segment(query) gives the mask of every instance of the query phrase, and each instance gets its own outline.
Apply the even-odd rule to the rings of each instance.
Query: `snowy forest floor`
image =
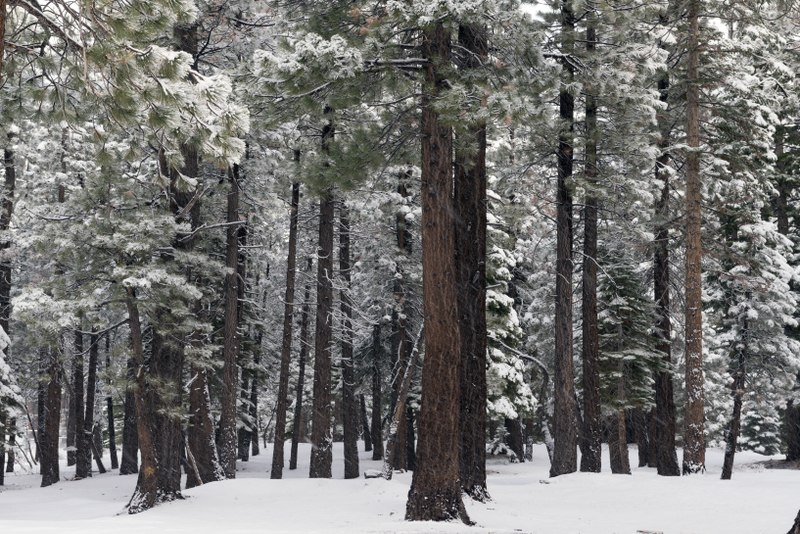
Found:
[[[123,513],[136,481],[135,475],[121,476],[113,472],[80,481],[71,481],[73,469],[62,466],[62,482],[47,488],[39,488],[40,477],[35,474],[7,475],[5,488],[0,488],[0,532],[14,534],[43,533],[120,534],[146,533],[229,534],[295,532],[378,533],[445,532],[567,534],[634,534],[640,531],[668,534],[781,534],[789,528],[800,504],[800,470],[764,469],[764,457],[750,452],[738,453],[732,481],[719,481],[723,454],[722,449],[707,450],[707,474],[689,477],[658,477],[652,468],[634,468],[632,476],[578,473],[549,480],[545,448],[535,447],[533,463],[511,464],[502,459],[490,459],[487,466],[489,490],[494,500],[486,504],[467,501],[468,513],[477,526],[467,527],[462,524],[412,523],[403,520],[411,473],[396,474],[391,481],[376,479],[343,480],[341,442],[334,446],[334,480],[308,479],[309,445],[301,446],[299,470],[284,470],[284,480],[269,480],[270,448],[238,467],[237,479],[210,484],[183,492],[187,500],[165,504],[135,517]],[[370,460],[371,453],[361,452],[361,471],[380,468],[380,462]],[[608,450],[604,450],[603,467],[608,468]],[[635,466],[636,449],[631,447],[631,461]]]

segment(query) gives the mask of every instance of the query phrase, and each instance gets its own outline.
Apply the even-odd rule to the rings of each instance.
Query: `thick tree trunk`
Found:
[[[597,101],[596,88],[588,85],[585,89],[586,96],[585,113],[586,134],[585,153],[585,163],[586,193],[584,215],[584,233],[582,275],[582,348],[583,426],[581,438],[581,451],[580,472],[601,472],[601,420],[598,323],[597,306],[597,275],[598,271],[597,256],[598,201],[596,189],[598,184],[597,147],[599,134],[597,124]],[[596,30],[597,16],[592,7],[587,14],[586,45],[587,54],[591,55],[595,53],[597,38]]]
[[[372,450],[372,443],[369,422],[367,417],[365,396],[362,394],[359,395],[360,407],[361,429],[361,434],[364,444],[364,449],[367,453]]]
[[[554,451],[550,477],[575,472],[577,468],[577,430],[572,347],[572,273],[573,269],[572,252],[572,212],[571,181],[573,168],[574,96],[565,88],[573,81],[574,69],[568,58],[574,53],[575,18],[571,0],[562,0],[561,15],[562,37],[562,52],[566,57],[563,67],[563,87],[559,96],[559,112],[562,123],[558,146],[558,178],[556,199],[557,205],[556,227],[557,235],[555,328],[555,362],[553,427]]]
[[[305,286],[303,303],[301,314],[300,337],[299,341],[300,345],[298,368],[298,378],[295,399],[295,405],[289,469],[292,470],[297,468],[298,454],[298,446],[301,434],[303,424],[302,417],[302,412],[304,397],[305,366],[308,353],[309,341],[309,323],[311,300],[311,287],[309,283]],[[306,271],[310,272],[312,268],[312,261],[309,257]]]
[[[295,290],[297,238],[298,226],[298,215],[300,192],[300,183],[294,183],[292,187],[292,195],[290,209],[290,225],[287,262],[286,284],[284,298],[284,308],[283,327],[278,394],[275,421],[275,434],[271,473],[271,479],[281,479],[284,462],[284,448],[286,429],[286,414],[288,407],[289,369],[291,360],[292,336]],[[295,152],[295,160],[299,160],[299,152]]]
[[[58,357],[58,349],[41,349],[46,363],[48,381],[46,387],[44,406],[44,431],[40,433],[39,439],[40,447],[40,466],[42,477],[41,488],[57,483],[60,477],[58,451],[62,388],[61,383],[61,364]]]
[[[146,368],[140,319],[136,294],[134,288],[128,287],[127,291],[126,306],[128,311],[132,353],[131,357],[133,374],[135,381],[132,386],[136,416],[137,438],[141,459],[141,466],[135,490],[128,505],[128,512],[132,515],[149,509],[156,505],[160,498],[157,477],[158,466],[155,442],[152,430],[150,416],[145,400],[145,394],[147,390],[146,379]]]
[[[484,501],[488,499],[485,464],[487,387],[486,382],[487,353],[486,322],[486,226],[487,222],[486,191],[486,125],[483,121],[468,125],[464,140],[459,143],[455,152],[454,181],[454,209],[458,217],[455,225],[457,293],[458,297],[458,315],[461,356],[460,395],[460,454],[459,458],[461,486],[464,492],[475,500]],[[468,25],[462,24],[459,28],[459,46],[463,51],[458,63],[461,69],[466,71],[479,68],[489,55],[486,28],[475,24]]]
[[[332,458],[332,448],[331,371],[333,292],[332,282],[333,273],[334,220],[335,202],[333,190],[328,188],[320,197],[320,216],[318,236],[317,297],[315,337],[313,396],[312,433],[311,440],[312,448],[309,474],[311,478],[331,478]],[[325,112],[327,120],[322,132],[321,148],[323,153],[328,153],[335,132],[332,109],[326,107]]]
[[[609,417],[609,447],[610,465],[612,473],[617,474],[631,474],[630,467],[626,436],[625,414],[624,410],[619,410]]]
[[[371,423],[371,439],[373,446],[373,460],[381,460],[384,455],[384,446],[382,428],[382,406],[381,373],[380,362],[382,353],[380,339],[381,324],[377,323],[373,326],[372,343],[372,350],[373,362],[372,371],[372,400]]]
[[[523,463],[525,460],[525,446],[523,436],[523,430],[521,421],[519,418],[515,419],[504,418],[504,425],[506,432],[506,444],[514,454],[517,462]]]
[[[198,366],[193,366],[189,390],[190,416],[186,439],[188,448],[187,455],[193,457],[194,468],[189,470],[186,483],[188,489],[205,483],[222,480],[224,475],[217,459],[216,445],[214,439],[214,426],[211,413],[211,402],[208,383],[208,369]]]
[[[341,346],[342,398],[342,415],[344,439],[344,479],[359,478],[358,437],[358,406],[355,394],[355,383],[353,354],[352,307],[349,294],[351,284],[350,245],[350,227],[349,212],[343,198],[340,204],[339,253],[339,269],[344,281],[344,289],[340,292],[341,308],[343,317]]]
[[[656,179],[662,183],[662,190],[655,207],[656,217],[654,264],[654,292],[656,307],[655,329],[656,349],[661,355],[663,367],[655,373],[655,403],[654,422],[655,426],[656,458],[648,458],[648,466],[655,460],[658,474],[664,476],[680,476],[675,445],[676,422],[673,385],[671,350],[671,328],[669,248],[669,222],[670,214],[669,203],[670,191],[669,180],[670,172],[667,168],[670,156],[667,150],[670,144],[670,119],[664,110],[657,115],[660,133],[659,146],[661,153],[657,159],[655,169]],[[669,73],[663,73],[658,83],[661,101],[666,105],[669,95]]]
[[[122,443],[122,455],[119,474],[123,475],[138,473],[138,436],[135,397],[134,390],[136,386],[136,377],[137,367],[134,359],[130,358],[127,363],[127,382],[124,403]]]
[[[235,478],[236,469],[237,443],[236,417],[237,397],[239,390],[237,382],[238,338],[239,319],[238,314],[238,294],[239,278],[238,274],[239,246],[237,227],[235,223],[239,223],[239,193],[240,189],[238,165],[234,165],[229,172],[230,189],[227,198],[227,214],[226,221],[230,224],[227,229],[226,262],[227,273],[225,277],[225,294],[222,402],[220,425],[220,436],[219,459],[225,478]]]
[[[687,399],[684,417],[684,449],[682,470],[685,475],[705,471],[704,398],[704,382],[702,344],[702,260],[701,225],[702,186],[700,172],[700,138],[699,65],[700,57],[699,28],[700,0],[688,0],[688,26],[687,119],[686,190],[685,196],[686,214],[685,348],[685,385]]]
[[[421,101],[422,167],[422,237],[425,362],[423,369],[417,464],[407,502],[406,520],[441,520],[458,519],[470,523],[462,499],[459,472],[459,436],[461,356],[458,314],[457,273],[454,259],[456,243],[453,207],[453,155],[452,128],[443,124],[435,106],[436,100],[448,84],[441,69],[452,61],[451,39],[448,31],[440,21],[423,28],[422,51],[425,60],[425,85]]]

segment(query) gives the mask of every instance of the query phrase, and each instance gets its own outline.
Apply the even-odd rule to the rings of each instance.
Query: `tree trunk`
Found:
[[[87,379],[87,387],[83,434],[86,450],[84,460],[88,465],[86,476],[91,477],[91,460],[93,456],[99,472],[103,473],[106,471],[102,463],[102,459],[96,445],[93,441],[95,428],[96,424],[95,419],[95,410],[97,382],[97,375],[99,351],[99,339],[97,334],[91,333],[90,338],[89,357]]]
[[[610,465],[612,473],[617,474],[631,474],[630,467],[626,436],[625,414],[624,410],[619,410],[609,417],[609,441]]]
[[[15,135],[8,132],[6,145],[3,152],[4,172],[4,181],[0,203],[0,235],[5,235],[10,227],[10,223],[13,212],[16,174],[15,157],[13,146]],[[0,243],[0,327],[10,337],[11,295],[12,269],[11,260],[5,256],[11,244],[10,239],[3,239]],[[3,448],[3,454],[7,452],[8,464],[7,472],[13,472],[14,459],[13,442],[15,438],[13,431],[15,427],[15,419],[11,417],[11,425],[6,425],[8,414],[2,413],[2,433],[0,433],[0,444]],[[3,86],[3,66],[5,25],[6,17],[6,0],[0,0],[0,86]],[[5,472],[5,458],[0,454],[0,472]],[[9,433],[9,445],[7,451],[5,447],[5,432]],[[4,484],[4,474],[0,474],[0,485]]]
[[[383,477],[389,481],[392,477],[393,469],[392,458],[396,456],[395,449],[401,445],[405,447],[406,443],[402,444],[396,439],[400,428],[406,426],[408,417],[406,408],[408,397],[418,362],[419,351],[414,347],[400,378],[401,382],[393,413],[390,421],[390,425],[385,452],[383,471]],[[406,451],[402,451],[404,455]]]
[[[747,318],[743,320],[744,325],[741,342],[744,346],[737,349],[738,353],[738,357],[737,366],[732,374],[734,379],[731,390],[733,401],[733,410],[731,419],[728,430],[726,434],[726,446],[721,477],[722,480],[730,480],[732,476],[734,461],[741,424],[741,417],[743,398],[745,392],[747,347],[746,340],[749,335],[747,331]]]
[[[669,256],[669,220],[670,216],[669,201],[670,192],[669,183],[670,172],[667,168],[670,157],[668,150],[670,143],[670,120],[665,109],[657,114],[660,133],[659,146],[661,153],[656,161],[656,180],[662,183],[662,190],[655,207],[656,217],[654,264],[654,292],[656,308],[655,328],[656,344],[656,351],[661,354],[663,367],[655,373],[655,411],[654,415],[656,450],[655,462],[658,474],[664,476],[680,476],[675,445],[676,422],[674,398],[671,351],[670,279]],[[669,73],[663,73],[658,83],[661,103],[667,104],[669,95]],[[653,462],[654,458],[648,458],[649,465]]]
[[[372,443],[369,422],[367,417],[365,395],[361,394],[359,395],[360,407],[361,429],[361,434],[364,444],[364,449],[367,453],[372,450]]]
[[[220,436],[219,459],[225,478],[235,478],[237,450],[236,412],[238,389],[237,381],[238,339],[238,292],[239,278],[238,274],[239,246],[237,227],[235,223],[239,223],[239,190],[240,192],[238,165],[234,165],[229,172],[230,189],[227,198],[227,222],[231,223],[227,228],[226,263],[227,273],[225,277],[225,294],[222,402],[220,425]]]
[[[192,379],[189,386],[190,417],[187,432],[187,454],[193,458],[195,467],[189,471],[186,483],[188,489],[205,483],[222,480],[224,475],[216,456],[217,452],[214,437],[214,426],[211,413],[211,402],[208,383],[208,369],[198,366],[192,366]]]
[[[333,289],[332,285],[333,271],[334,222],[334,194],[332,188],[323,192],[320,201],[320,216],[318,236],[317,295],[315,334],[313,397],[312,433],[311,440],[312,448],[309,474],[311,478],[331,478],[332,458],[332,447],[331,372]],[[327,121],[322,131],[321,149],[323,153],[328,153],[335,134],[332,109],[326,106],[325,113]]]
[[[705,471],[704,401],[704,390],[702,340],[702,270],[701,216],[702,190],[700,171],[700,140],[699,63],[700,57],[699,28],[700,0],[688,0],[688,36],[687,111],[686,191],[685,195],[686,217],[685,345],[685,377],[687,397],[684,419],[684,449],[682,470],[685,475]]]
[[[252,456],[256,456],[260,454],[259,439],[258,441],[259,431],[258,408],[258,379],[261,373],[260,366],[260,354],[262,339],[261,333],[258,334],[255,350],[253,356],[253,364],[254,366],[251,377],[250,402],[249,406],[252,429],[250,433]]]
[[[106,398],[109,444],[109,446],[111,469],[119,469],[119,462],[117,452],[115,423],[113,399],[110,391]],[[110,352],[110,338],[107,332],[105,339],[106,369],[109,370],[111,365]]]
[[[135,397],[134,390],[136,386],[136,377],[137,367],[134,358],[129,358],[127,364],[127,381],[124,403],[122,445],[122,456],[119,473],[123,475],[138,473],[138,436]]]
[[[555,308],[555,362],[553,427],[554,451],[550,477],[575,472],[577,468],[577,431],[572,348],[572,273],[573,269],[572,252],[572,210],[571,183],[573,164],[574,99],[567,88],[574,78],[574,69],[568,59],[564,59],[562,89],[559,96],[559,110],[562,123],[558,146],[557,217],[556,303]],[[562,54],[570,57],[574,51],[574,40],[575,20],[571,0],[562,0],[561,15],[562,37]]]
[[[467,495],[481,502],[488,500],[485,465],[487,385],[486,381],[487,353],[486,322],[486,226],[487,222],[486,203],[486,122],[479,121],[466,127],[465,140],[459,143],[455,151],[454,182],[454,209],[458,216],[455,227],[458,320],[461,356],[460,395],[460,454],[459,458],[461,487]],[[459,46],[462,51],[458,62],[461,69],[467,71],[479,68],[488,57],[488,42],[485,28],[476,24],[460,24],[459,29]]]
[[[84,371],[83,362],[84,354],[83,336],[80,331],[76,331],[74,340],[75,354],[73,361],[72,386],[72,395],[75,400],[71,407],[75,410],[74,423],[75,464],[76,468],[75,479],[81,479],[91,476],[91,461],[89,444],[85,439],[85,412],[86,408],[84,400]]]
[[[7,459],[5,467],[5,473],[14,473],[15,455],[14,447],[16,446],[16,439],[17,421],[16,417],[11,417],[10,422],[7,428],[8,434],[8,446],[6,451]],[[3,468],[2,464],[0,464],[0,470],[4,469]]]
[[[92,428],[91,445],[93,457],[98,468],[99,473],[102,474],[106,472],[106,470],[102,462],[102,453],[103,449],[102,430],[100,421],[96,421]]]
[[[800,534],[800,512],[798,512],[793,525],[790,529],[787,534]]]
[[[373,460],[381,460],[384,455],[384,445],[382,431],[382,402],[381,379],[380,362],[381,356],[380,331],[380,324],[376,323],[373,327],[372,344],[373,367],[372,370],[372,400],[371,423],[371,439],[373,446]]]
[[[635,408],[633,411],[633,416],[634,430],[638,453],[638,467],[644,467],[648,466],[650,442],[650,438],[648,430],[648,414],[641,408]]]
[[[351,284],[350,245],[350,228],[349,211],[343,198],[340,204],[340,222],[339,239],[340,243],[339,258],[339,268],[344,281],[344,289],[340,292],[341,308],[343,317],[341,349],[342,381],[342,414],[344,438],[344,479],[359,478],[358,437],[358,406],[355,395],[355,383],[353,354],[352,307],[349,293]]]
[[[292,470],[297,468],[298,447],[303,423],[302,418],[302,412],[304,395],[305,363],[307,358],[309,343],[309,326],[311,285],[307,284],[304,291],[304,298],[301,313],[299,362],[298,363],[298,378],[295,399],[295,405],[289,469]],[[308,258],[307,271],[311,272],[312,266],[312,259]]]
[[[41,487],[45,487],[56,483],[60,480],[58,451],[59,437],[59,425],[60,421],[62,388],[61,383],[61,364],[58,357],[58,350],[52,349],[41,349],[46,362],[48,379],[44,404],[44,431],[40,433],[40,466],[42,477]]]
[[[525,461],[525,449],[521,419],[512,419],[504,418],[504,425],[506,432],[506,444],[514,454],[517,462],[522,463]]]
[[[8,422],[8,416],[3,409],[0,409],[0,486],[4,486],[5,470],[1,468],[5,466],[6,458],[6,433],[10,434],[7,424]]]
[[[132,370],[135,381],[132,387],[136,414],[137,438],[141,459],[141,466],[135,490],[128,505],[128,512],[132,515],[149,509],[156,505],[159,499],[157,472],[158,467],[155,443],[150,420],[150,414],[145,403],[146,381],[146,366],[138,305],[134,288],[128,287],[127,291],[126,306],[128,311],[132,353]],[[123,464],[126,462],[123,456]]]
[[[417,464],[407,502],[406,520],[441,520],[459,519],[469,524],[461,493],[459,455],[459,439],[461,355],[459,331],[457,276],[455,261],[456,234],[453,208],[453,157],[452,128],[442,123],[435,105],[438,97],[448,84],[441,68],[450,64],[452,56],[450,34],[441,22],[434,22],[422,30],[422,52],[426,61],[423,95],[421,99],[422,171],[421,175],[423,292],[425,320],[425,361],[422,380],[422,397],[419,424],[420,431],[417,452]]]
[[[284,462],[284,446],[286,430],[286,413],[288,409],[289,371],[291,358],[293,318],[295,291],[298,214],[300,190],[300,184],[295,182],[292,187],[289,240],[288,246],[286,284],[284,299],[284,312],[279,381],[275,422],[275,434],[271,473],[271,479],[281,479]],[[299,161],[299,151],[295,151],[295,161]]]
[[[598,320],[597,309],[597,253],[598,201],[596,188],[598,184],[597,149],[599,134],[597,124],[597,101],[596,88],[588,85],[584,90],[586,94],[585,115],[586,132],[585,155],[585,165],[586,191],[584,214],[584,233],[582,275],[582,348],[583,426],[581,440],[581,451],[580,472],[601,472],[601,421]],[[587,54],[591,56],[595,53],[597,39],[596,26],[598,17],[591,6],[587,14],[586,45]]]

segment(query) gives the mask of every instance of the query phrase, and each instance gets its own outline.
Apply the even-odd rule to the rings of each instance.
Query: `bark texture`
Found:
[[[594,87],[588,85],[585,89],[586,96],[585,113],[586,136],[585,151],[585,166],[586,192],[584,212],[584,232],[582,278],[582,349],[583,425],[581,439],[581,451],[580,472],[601,472],[601,420],[598,323],[597,306],[597,250],[598,206],[597,189],[598,179],[597,156],[597,145],[599,133],[597,126],[597,97]],[[587,14],[586,45],[587,55],[593,55],[596,49],[597,34],[596,29],[596,13],[591,7]]]
[[[455,225],[458,317],[461,357],[460,392],[460,478],[463,491],[474,499],[485,502],[489,497],[486,484],[486,413],[487,395],[486,372],[487,334],[486,319],[486,226],[487,218],[486,195],[486,124],[481,121],[468,125],[455,151],[454,182],[454,208],[458,218]],[[463,50],[458,62],[461,69],[466,73],[479,68],[488,56],[488,42],[486,29],[478,24],[463,25],[459,26],[459,48]]]
[[[443,123],[435,106],[435,100],[448,83],[441,68],[451,62],[451,36],[440,21],[423,28],[422,53],[427,62],[424,69],[425,85],[421,101],[422,185],[422,243],[425,361],[422,380],[422,393],[416,466],[406,508],[406,519],[443,521],[454,519],[470,522],[462,500],[459,476],[459,414],[461,351],[458,323],[458,300],[456,287],[454,214],[452,208],[453,183],[452,164],[453,158],[452,129]]]
[[[297,469],[298,446],[301,434],[303,424],[302,417],[302,412],[304,397],[305,367],[308,353],[309,341],[309,322],[311,302],[311,284],[306,284],[304,292],[303,304],[301,312],[299,361],[298,362],[298,377],[295,397],[295,401],[289,470]],[[307,271],[311,272],[312,266],[312,261],[309,257],[307,267]]]
[[[382,350],[380,341],[381,329],[380,324],[373,325],[372,344],[372,354],[373,358],[372,377],[372,400],[371,423],[371,439],[373,446],[372,460],[379,460],[383,458],[384,452],[384,446],[382,428],[382,402],[381,379],[381,370],[380,363]]]
[[[699,67],[700,55],[699,28],[700,0],[689,0],[687,16],[688,32],[687,115],[686,191],[685,195],[686,245],[685,314],[685,387],[687,397],[684,418],[684,446],[682,472],[686,474],[705,472],[704,399],[704,380],[702,346],[702,278],[701,266],[702,258],[701,223],[702,186],[700,172],[700,136]]]
[[[59,432],[61,408],[62,386],[61,366],[57,350],[50,348],[41,350],[41,355],[46,363],[47,375],[47,383],[45,388],[44,407],[44,425],[39,437],[40,453],[40,468],[42,476],[41,488],[57,483],[60,477],[58,455]]]
[[[239,239],[236,225],[232,224],[227,227],[226,244],[226,270],[224,296],[225,301],[224,326],[222,407],[221,409],[219,459],[225,478],[235,478],[237,450],[237,419],[236,414],[238,389],[238,379],[237,365],[239,344],[238,339],[239,316],[238,309],[238,287],[240,282],[238,273],[239,253]],[[226,222],[231,223],[239,223],[239,180],[238,165],[234,165],[229,174],[230,188],[227,197],[227,213]]]
[[[343,199],[340,204],[339,253],[339,270],[344,282],[344,289],[340,292],[341,308],[343,318],[341,348],[342,394],[342,411],[344,450],[344,479],[359,478],[359,463],[357,442],[358,438],[358,406],[355,394],[355,383],[353,353],[352,308],[349,293],[351,284],[350,245],[350,226],[349,213]]]
[[[557,209],[556,223],[557,237],[555,327],[555,359],[553,427],[554,449],[550,473],[552,477],[577,471],[577,437],[576,406],[574,385],[572,319],[572,273],[573,269],[572,250],[572,201],[570,180],[573,172],[574,98],[565,87],[573,81],[574,69],[567,56],[563,66],[563,86],[559,98],[559,111],[562,124],[558,145],[558,172],[556,197]],[[562,43],[562,53],[568,56],[574,52],[575,17],[571,0],[562,0],[561,11]]]
[[[276,479],[282,478],[282,474],[284,462],[284,448],[286,428],[286,414],[288,407],[289,369],[291,358],[294,304],[295,292],[298,210],[299,206],[300,184],[295,182],[292,187],[292,194],[290,208],[290,225],[287,260],[286,284],[284,298],[284,315],[278,393],[275,422],[275,434],[271,473],[271,478]],[[295,160],[300,156],[297,152]]]
[[[133,358],[130,358],[127,363],[127,378],[128,382],[126,387],[124,403],[121,464],[119,471],[120,475],[132,474],[138,472],[138,437],[136,411],[134,393],[137,367]]]

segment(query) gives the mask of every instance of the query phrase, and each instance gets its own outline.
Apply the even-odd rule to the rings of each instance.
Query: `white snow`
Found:
[[[31,474],[9,475],[0,494],[0,532],[19,534],[37,533],[130,534],[154,533],[227,534],[300,532],[375,533],[448,532],[566,534],[634,534],[640,531],[668,534],[752,534],[786,532],[800,506],[800,471],[768,470],[757,464],[766,458],[753,453],[739,453],[732,481],[719,481],[723,452],[719,449],[707,450],[707,474],[688,477],[658,477],[653,468],[634,469],[632,476],[580,473],[549,479],[545,448],[536,446],[532,463],[510,464],[500,459],[490,459],[488,484],[493,500],[486,504],[467,501],[467,509],[476,526],[467,527],[459,523],[413,523],[402,520],[411,473],[396,474],[392,480],[372,479],[343,480],[342,443],[335,443],[334,480],[307,479],[309,445],[300,446],[300,470],[284,470],[284,480],[268,479],[271,449],[239,466],[236,480],[214,483],[183,492],[187,500],[170,503],[134,517],[123,512],[137,478],[109,473],[81,481],[65,480],[48,488],[38,488],[40,476]],[[362,451],[361,472],[381,467]],[[62,478],[73,474],[72,468],[62,467]],[[636,464],[636,449],[631,447],[631,464]],[[604,469],[608,469],[608,450],[604,450]]]

